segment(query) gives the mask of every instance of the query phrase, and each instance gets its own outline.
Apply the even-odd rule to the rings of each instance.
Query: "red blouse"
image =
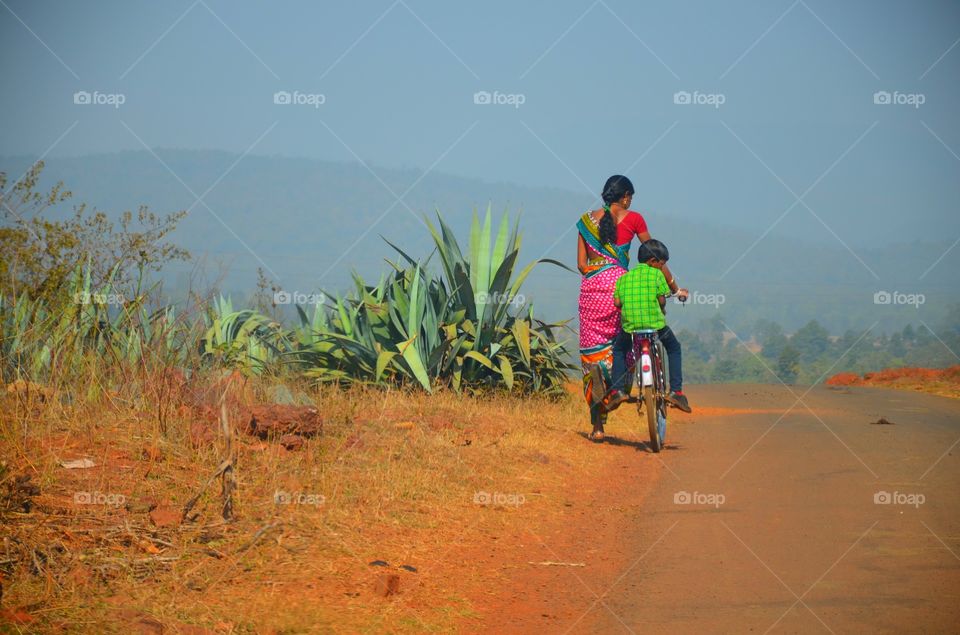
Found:
[[[626,215],[617,226],[617,245],[629,244],[635,235],[639,235],[648,231],[647,225],[641,214],[633,211],[628,211]]]

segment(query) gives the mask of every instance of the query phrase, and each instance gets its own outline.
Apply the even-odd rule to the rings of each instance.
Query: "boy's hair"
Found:
[[[665,262],[669,260],[669,252],[665,244],[658,240],[654,239],[649,239],[641,244],[638,249],[637,256],[638,263],[645,263],[652,259]]]

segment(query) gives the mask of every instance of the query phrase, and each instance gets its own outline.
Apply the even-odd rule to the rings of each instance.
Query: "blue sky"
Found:
[[[0,8],[0,67],[7,87],[0,95],[0,154],[61,156],[159,147],[200,148],[366,162],[369,166],[411,167],[485,179],[597,192],[610,173],[625,172],[637,184],[636,208],[787,234],[861,247],[918,238],[954,241],[960,234],[956,205],[960,191],[960,128],[956,117],[960,71],[960,6],[950,2],[846,2],[802,1],[641,3],[613,0],[458,3],[413,0],[353,3],[184,1],[170,2],[33,2],[5,0]],[[73,103],[77,91],[123,95],[122,106]],[[277,91],[322,96],[320,106],[273,103]],[[503,104],[474,104],[478,91],[498,92]],[[877,91],[889,92],[894,103],[874,103]],[[676,103],[682,90],[703,103]]]

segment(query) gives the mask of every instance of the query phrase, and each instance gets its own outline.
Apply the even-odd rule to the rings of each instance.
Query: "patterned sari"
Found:
[[[579,298],[580,348],[584,395],[590,410],[592,425],[605,425],[607,416],[603,401],[612,385],[613,345],[621,330],[620,311],[614,304],[613,295],[616,282],[627,270],[629,262],[628,250],[630,244],[620,245],[602,244],[599,237],[599,226],[588,211],[577,223],[577,227],[587,246],[587,266],[582,278]]]

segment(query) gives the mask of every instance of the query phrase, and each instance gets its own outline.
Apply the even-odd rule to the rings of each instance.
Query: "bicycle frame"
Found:
[[[632,333],[634,358],[636,366],[635,371],[636,382],[639,387],[652,386],[658,396],[665,396],[669,391],[667,380],[669,375],[668,368],[668,362],[663,345],[660,341],[657,332],[653,330],[647,330]]]

